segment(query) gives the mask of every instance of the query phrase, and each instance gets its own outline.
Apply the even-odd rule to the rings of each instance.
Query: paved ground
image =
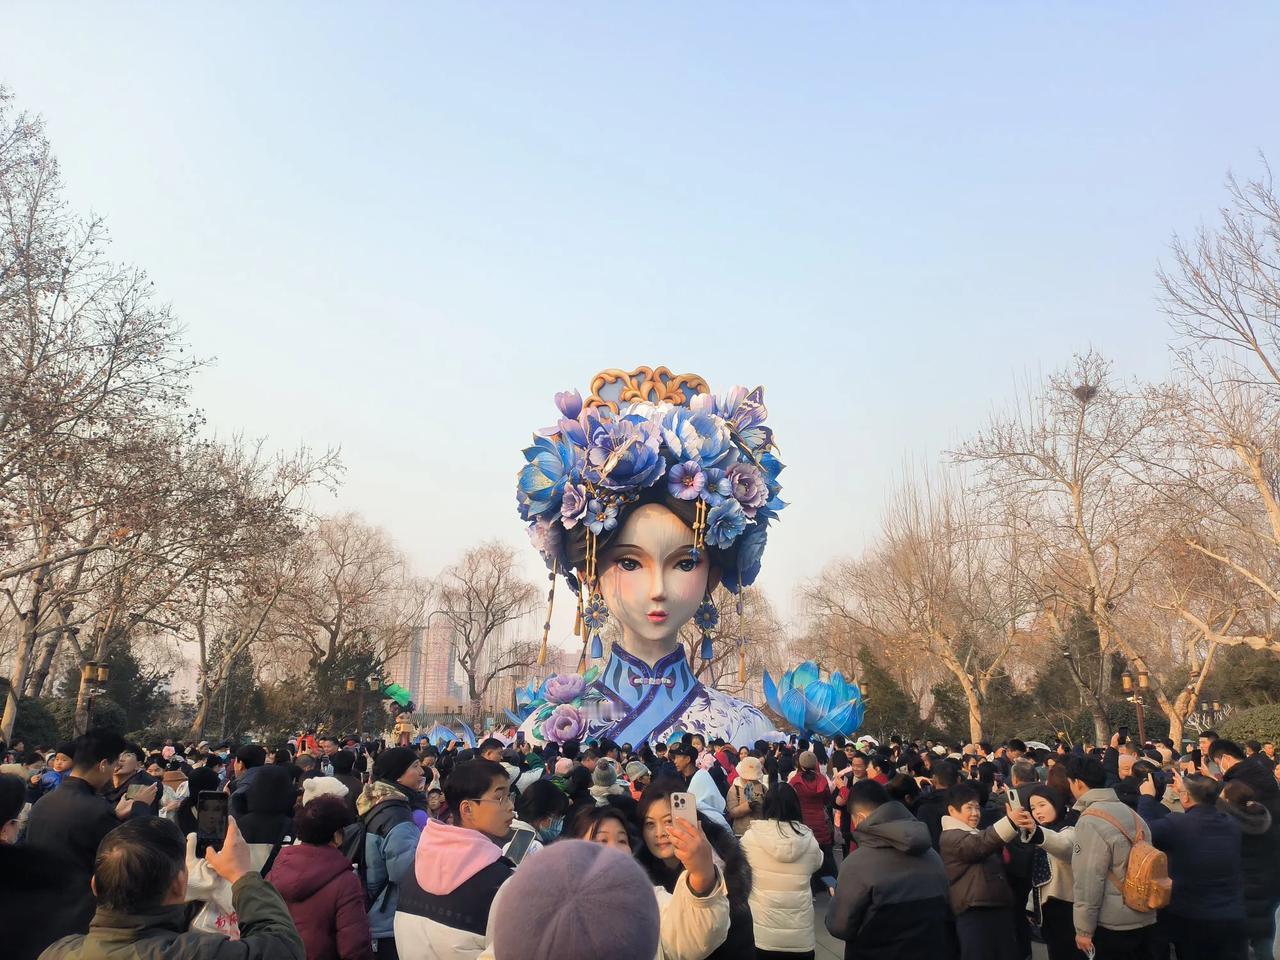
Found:
[[[816,960],[843,960],[844,952],[844,943],[831,937],[825,928],[825,916],[829,900],[827,894],[823,893],[816,899],[814,911],[816,939]],[[1048,955],[1043,944],[1033,944],[1032,960],[1047,960]]]

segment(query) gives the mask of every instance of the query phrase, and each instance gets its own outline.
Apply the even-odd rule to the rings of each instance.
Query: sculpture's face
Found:
[[[691,620],[707,591],[709,582],[709,563],[705,550],[699,560],[693,560],[693,531],[676,514],[660,504],[644,504],[630,513],[602,559],[601,572],[601,589],[611,614],[623,627],[625,644],[636,640],[674,645],[680,628]]]

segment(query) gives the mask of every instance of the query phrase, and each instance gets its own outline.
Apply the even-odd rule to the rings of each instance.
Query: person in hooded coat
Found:
[[[341,851],[345,828],[355,820],[344,799],[333,794],[314,798],[304,806],[295,821],[299,843],[280,851],[267,878],[283,898],[305,947],[308,960],[373,960],[374,956],[364,894],[359,878],[351,868],[351,862]]]
[[[799,800],[793,788],[786,784],[777,784],[764,796],[761,819],[751,819],[740,843],[752,870],[750,902],[758,960],[812,960],[816,948],[810,878],[822,863],[822,852],[810,828],[803,823]]]
[[[1255,792],[1246,782],[1237,779],[1225,782],[1217,804],[1218,810],[1231,816],[1239,825],[1241,833],[1241,860],[1247,937],[1252,942],[1263,942],[1274,933],[1274,902],[1271,892],[1271,877],[1276,868],[1270,847],[1261,840],[1267,836],[1272,824],[1272,817],[1267,807],[1257,801]]]
[[[825,922],[830,935],[845,942],[844,960],[952,960],[956,955],[949,904],[949,881],[939,853],[933,849],[928,828],[913,817],[901,803],[891,800],[883,786],[873,781],[861,781],[850,786],[849,805],[854,824],[853,835],[856,846],[842,862],[835,896],[828,907]]]

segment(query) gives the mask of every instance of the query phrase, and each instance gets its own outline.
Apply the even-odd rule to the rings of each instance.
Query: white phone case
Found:
[[[672,818],[684,820],[694,826],[698,826],[696,799],[690,792],[677,792],[670,795],[670,801]]]

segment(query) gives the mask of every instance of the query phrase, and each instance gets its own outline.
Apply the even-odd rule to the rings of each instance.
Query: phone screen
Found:
[[[516,742],[519,744],[524,744],[526,738],[524,730],[518,730],[516,734]]]
[[[505,856],[515,864],[519,865],[529,849],[534,837],[534,831],[525,829],[517,829],[513,838],[506,848]]]
[[[1118,740],[1121,745],[1125,744],[1128,740],[1129,732],[1129,728],[1126,726],[1120,726],[1117,732],[1118,736]]]
[[[219,851],[227,831],[229,797],[224,793],[217,791],[202,791],[197,801],[196,821],[197,847],[197,856],[202,856],[205,849],[211,847]]]
[[[143,791],[148,787],[143,784],[130,784],[126,790],[126,797],[129,799],[134,799]]]

